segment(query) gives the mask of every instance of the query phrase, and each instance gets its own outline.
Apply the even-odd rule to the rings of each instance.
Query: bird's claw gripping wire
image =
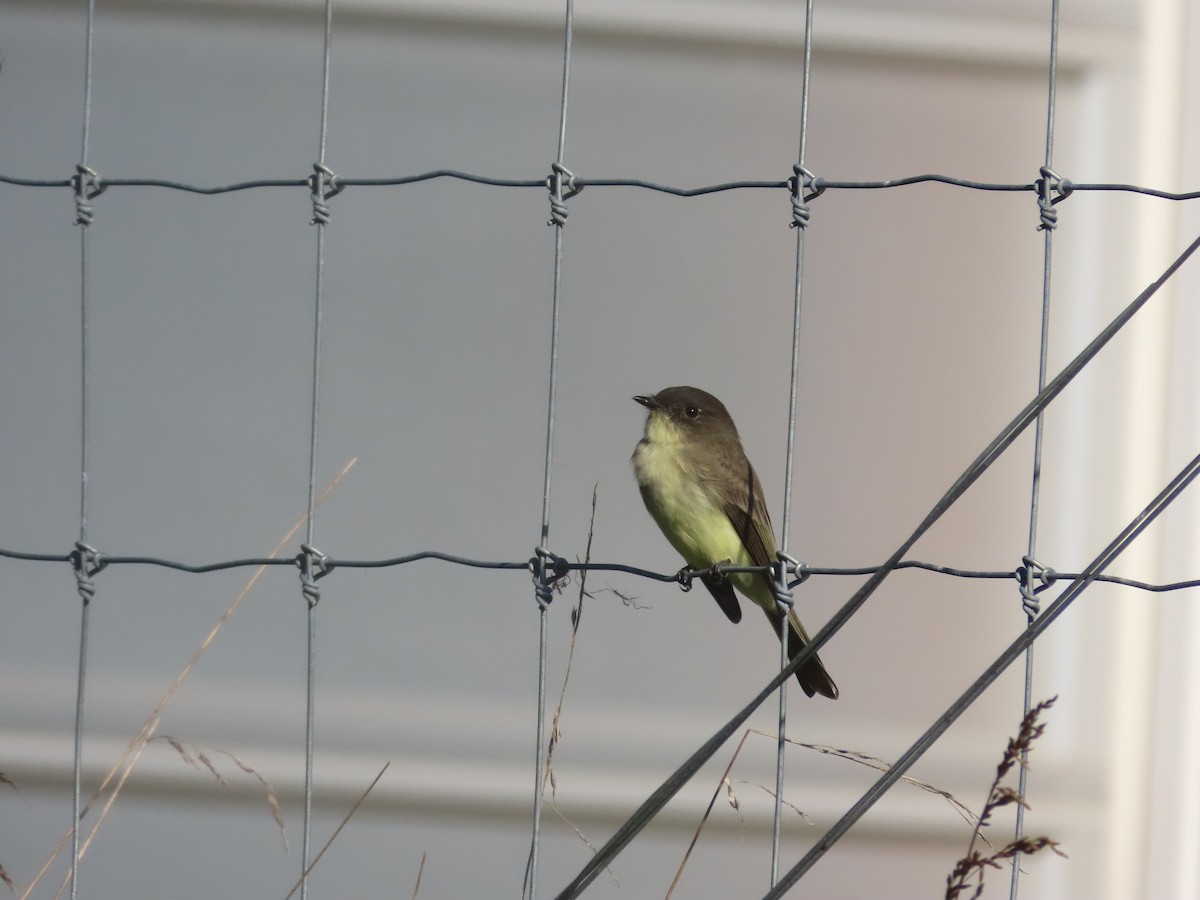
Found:
[[[694,570],[689,566],[685,565],[674,575],[674,579],[679,585],[682,592],[688,592],[693,588]]]

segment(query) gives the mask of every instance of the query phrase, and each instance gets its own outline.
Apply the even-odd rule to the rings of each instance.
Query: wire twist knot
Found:
[[[782,551],[777,551],[777,562],[772,564],[773,575],[772,588],[776,602],[782,613],[786,615],[792,608],[794,604],[793,594],[788,581],[789,566],[794,572],[800,567],[800,563],[793,557]]]
[[[102,181],[98,173],[91,168],[77,163],[76,168],[76,174],[72,179],[76,212],[75,224],[85,226],[90,225],[94,218],[94,209],[89,201],[100,195],[108,187]]]
[[[331,216],[331,209],[327,201],[342,191],[345,186],[331,169],[322,163],[314,163],[314,174],[308,178],[311,193],[313,208],[313,217],[309,224],[320,225],[330,224]]]
[[[559,162],[554,162],[551,167],[553,172],[547,179],[547,187],[550,193],[551,216],[547,223],[549,226],[564,227],[568,213],[566,201],[580,193],[584,187],[575,183],[575,175]]]
[[[92,577],[104,568],[107,564],[96,549],[82,542],[76,542],[75,549],[70,555],[74,573],[77,583],[77,590],[84,605],[88,605],[95,595],[96,591]]]
[[[320,589],[315,582],[329,573],[334,567],[329,563],[326,555],[310,545],[301,544],[301,552],[296,559],[296,563],[299,568],[302,591],[310,609],[316,606],[320,599]]]
[[[569,562],[564,558],[556,555],[539,545],[535,550],[535,556],[530,559],[529,567],[532,574],[536,600],[541,609],[546,609],[553,600],[554,591],[569,572]]]
[[[793,167],[794,175],[787,180],[791,192],[792,220],[789,227],[806,228],[811,214],[807,204],[812,200],[818,197],[825,191],[826,187],[823,179],[815,175],[805,167],[797,163]]]
[[[1037,189],[1040,218],[1039,230],[1054,230],[1057,226],[1057,212],[1055,205],[1070,196],[1074,190],[1074,185],[1067,179],[1063,178],[1048,166],[1042,166],[1039,170],[1042,177],[1035,183]]]
[[[1032,557],[1027,555],[1022,557],[1023,565],[1016,570],[1015,575],[1021,585],[1020,592],[1022,599],[1022,606],[1029,619],[1035,618],[1040,612],[1040,601],[1037,595],[1051,586],[1056,582],[1058,575],[1053,568],[1045,566]],[[1041,581],[1041,586],[1034,588],[1034,580]]]

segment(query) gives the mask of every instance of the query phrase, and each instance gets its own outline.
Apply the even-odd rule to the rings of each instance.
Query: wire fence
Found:
[[[1200,474],[1200,455],[1192,459],[1092,562],[1077,572],[1060,572],[1038,561],[1037,536],[1044,411],[1200,246],[1199,237],[1055,376],[1048,373],[1052,246],[1058,205],[1077,192],[1121,192],[1177,201],[1200,200],[1200,191],[1174,192],[1133,184],[1071,182],[1053,169],[1059,12],[1057,0],[1050,9],[1045,154],[1038,179],[1025,183],[982,182],[935,173],[873,181],[844,181],[822,179],[806,167],[814,1],[807,0],[799,122],[799,151],[792,177],[784,181],[740,180],[687,188],[634,178],[596,178],[577,175],[567,168],[568,101],[572,61],[574,0],[565,0],[562,77],[556,148],[550,174],[544,178],[498,178],[450,169],[384,178],[346,178],[330,168],[326,155],[332,53],[333,1],[326,0],[317,161],[309,177],[249,180],[212,187],[168,179],[110,178],[89,166],[95,2],[88,0],[82,138],[77,174],[67,179],[38,180],[0,173],[0,183],[33,188],[66,189],[73,193],[80,238],[80,493],[78,542],[68,552],[38,552],[0,547],[0,558],[70,565],[82,600],[74,740],[73,823],[81,821],[81,774],[90,605],[97,592],[96,576],[112,566],[159,567],[195,574],[250,567],[296,567],[307,607],[304,823],[299,891],[306,898],[312,864],[311,835],[319,582],[337,569],[399,567],[427,560],[488,569],[529,571],[538,608],[537,710],[530,845],[523,890],[530,899],[537,895],[541,820],[547,760],[546,699],[547,616],[555,589],[572,573],[607,571],[690,587],[693,579],[712,573],[762,572],[775,579],[781,607],[790,607],[792,589],[813,576],[866,576],[866,580],[793,659],[782,649],[779,673],[663,783],[556,896],[561,900],[579,896],[730,737],[774,694],[780,699],[769,898],[783,896],[936,741],[1012,662],[1025,654],[1025,712],[1030,710],[1034,642],[1092,583],[1105,582],[1157,593],[1198,588],[1200,578],[1159,584],[1108,574],[1104,569]],[[727,191],[780,190],[790,193],[796,234],[795,283],[780,563],[768,568],[716,566],[711,569],[662,573],[617,562],[573,562],[551,550],[550,509],[558,381],[559,324],[567,202],[585,188],[636,188],[689,198]],[[401,187],[437,179],[455,179],[493,187],[548,190],[553,234],[553,289],[547,369],[542,511],[536,550],[528,560],[494,561],[434,550],[380,559],[331,558],[316,548],[316,519],[325,239],[334,197],[346,189]],[[89,545],[90,327],[88,234],[97,214],[92,202],[108,190],[155,188],[205,195],[278,188],[308,190],[316,229],[306,530],[300,553],[290,557],[259,557],[197,562],[142,555],[112,555]],[[857,567],[828,567],[799,562],[788,555],[804,276],[804,244],[811,203],[826,192],[895,189],[929,183],[985,192],[1021,192],[1034,195],[1044,237],[1042,322],[1036,396],[992,439],[884,563]],[[1012,580],[1019,586],[1029,625],[798,862],[780,874],[780,819],[785,785],[786,689],[789,679],[853,617],[888,576],[899,569],[917,569],[962,579]],[[964,569],[908,558],[915,543],[1031,425],[1034,431],[1027,553],[1015,571]],[[80,834],[72,827],[70,896],[79,890]],[[1041,594],[1057,585],[1070,582],[1045,610],[1040,609]],[[1019,858],[1013,860],[1010,893],[1018,896]],[[1024,828],[1018,806],[1016,835]],[[1022,768],[1019,793],[1027,789]]]
[[[317,177],[249,180],[223,185],[207,186],[166,179],[110,178],[92,172],[66,179],[30,179],[0,174],[0,183],[29,187],[64,188],[79,192],[79,179],[87,178],[86,197],[92,199],[111,188],[153,187],[203,195],[214,195],[277,187],[312,189]],[[1043,191],[1043,179],[1022,183],[987,182],[932,173],[890,179],[853,181],[822,178],[810,173],[803,182],[808,201],[828,191],[879,190],[929,184],[939,184],[985,192],[1032,193],[1040,196]],[[349,187],[399,187],[440,179],[450,179],[489,186],[553,190],[554,175],[531,179],[506,179],[450,169],[440,169],[409,176],[370,178],[344,177],[325,171],[327,198]],[[785,190],[796,194],[796,175],[786,180],[739,180],[687,188],[634,178],[592,178],[575,175],[569,179],[577,193],[587,187],[630,187],[687,198],[731,191],[758,189]],[[1055,206],[1075,192],[1129,193],[1176,201],[1200,199],[1200,191],[1175,192],[1135,184],[1090,182],[1076,183],[1047,172],[1052,197],[1049,204]]]

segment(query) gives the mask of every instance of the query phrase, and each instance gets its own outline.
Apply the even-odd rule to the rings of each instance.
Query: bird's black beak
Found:
[[[654,396],[640,395],[632,397],[635,401],[651,410],[659,409],[660,405]]]

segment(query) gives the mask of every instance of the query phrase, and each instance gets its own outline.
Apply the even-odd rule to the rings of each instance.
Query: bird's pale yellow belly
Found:
[[[671,544],[693,568],[707,568],[715,563],[727,561],[734,566],[754,565],[724,510],[708,497],[702,482],[688,465],[685,454],[678,452],[677,445],[662,441],[642,441],[633,455],[635,475],[649,512]],[[747,573],[730,574],[729,579],[741,592],[759,602],[761,577]]]

